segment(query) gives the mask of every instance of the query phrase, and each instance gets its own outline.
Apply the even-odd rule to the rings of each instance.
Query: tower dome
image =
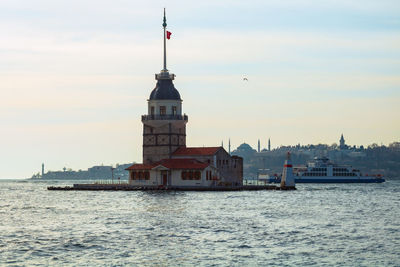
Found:
[[[156,75],[157,82],[156,86],[152,91],[150,95],[149,100],[181,100],[180,94],[179,93],[177,89],[175,88],[171,78],[158,78]]]
[[[160,73],[155,75],[155,78],[157,81],[156,87],[152,91],[149,98],[149,101],[156,100],[175,100],[182,101],[182,100],[178,91],[174,86],[173,81],[176,75],[168,73],[170,72],[167,70],[166,57],[166,38],[170,39],[170,34],[172,33],[166,31],[166,25],[167,27],[165,12],[164,8],[164,16],[162,25],[164,29],[164,61],[163,68]],[[165,34],[168,33],[168,36]]]

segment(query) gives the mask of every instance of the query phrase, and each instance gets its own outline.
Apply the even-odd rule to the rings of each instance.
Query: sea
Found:
[[[297,191],[190,192],[88,191],[48,191],[47,186],[72,185],[75,181],[0,180],[0,266],[243,266],[400,266],[400,180],[389,180],[380,184],[297,184]]]

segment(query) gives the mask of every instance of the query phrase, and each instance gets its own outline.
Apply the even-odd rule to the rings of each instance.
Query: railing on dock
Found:
[[[244,179],[243,181],[243,185],[250,186],[254,185],[255,186],[262,186],[270,184],[270,183],[267,182],[267,180],[250,179]]]
[[[126,185],[128,184],[128,180],[122,180],[124,181],[118,180],[98,180],[93,182],[95,183],[93,184],[106,185],[117,185],[119,184]]]

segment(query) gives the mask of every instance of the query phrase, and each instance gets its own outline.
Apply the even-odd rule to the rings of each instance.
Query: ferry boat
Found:
[[[293,167],[294,174],[296,183],[381,183],[386,180],[380,175],[371,175],[373,176],[364,175],[358,170],[353,168],[349,166],[339,165],[332,163],[328,158],[324,157],[320,158],[316,157],[313,161],[309,162],[306,166]],[[269,182],[276,183],[280,183],[281,177],[276,175],[269,178]]]

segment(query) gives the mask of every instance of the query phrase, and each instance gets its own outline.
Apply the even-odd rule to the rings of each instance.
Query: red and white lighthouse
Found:
[[[290,152],[288,152],[287,155],[287,157],[284,164],[283,172],[281,182],[281,186],[282,188],[295,187],[295,180],[293,172],[293,168],[291,160]]]

